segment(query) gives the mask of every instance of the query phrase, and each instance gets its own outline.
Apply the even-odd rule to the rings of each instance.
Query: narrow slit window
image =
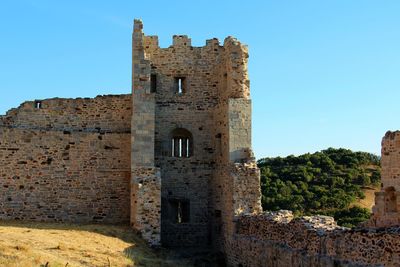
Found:
[[[188,200],[182,199],[171,199],[167,202],[169,202],[169,220],[176,224],[187,223],[190,221],[190,205]]]
[[[172,140],[172,149],[171,147],[172,151],[172,157],[176,156],[175,155],[175,141],[173,137]]]
[[[182,80],[180,77],[178,80],[178,93],[181,94],[183,93],[182,84]]]
[[[182,221],[183,217],[182,206],[182,202],[179,201],[178,204],[177,221],[178,223],[182,223],[183,219]]]
[[[150,76],[151,82],[151,87],[150,89],[151,93],[155,93],[157,90],[157,78],[156,74],[151,74],[151,78]]]
[[[176,93],[181,94],[185,93],[186,89],[185,87],[186,83],[185,82],[185,78],[183,77],[176,77],[175,80]]]
[[[189,157],[189,140],[187,137],[186,142],[186,152],[185,150],[186,154],[186,157]]]

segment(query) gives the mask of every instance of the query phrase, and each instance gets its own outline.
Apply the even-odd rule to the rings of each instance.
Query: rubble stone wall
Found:
[[[275,213],[271,212],[257,215],[244,215],[237,217],[236,230],[231,242],[231,246],[227,253],[229,266],[316,266],[320,267],[331,266],[398,266],[400,258],[400,228],[376,229],[350,229],[338,227],[332,217],[322,216],[303,217],[294,219],[292,213],[287,211],[282,211]]]
[[[150,62],[145,58],[144,43],[143,25],[139,20],[135,20],[134,29],[132,36],[132,106],[131,137],[131,170],[132,174],[131,185],[131,215],[130,222],[134,229],[147,241],[152,245],[160,245],[161,233],[161,178],[160,171],[155,165],[154,151],[155,143],[155,100],[154,95],[150,91]]]
[[[388,131],[382,139],[381,162],[382,169],[381,178],[381,190],[375,193],[375,204],[373,208],[373,215],[370,221],[365,225],[372,227],[388,227],[400,225],[400,131],[396,131],[394,132]]]
[[[160,231],[161,191],[161,179],[160,170],[157,168],[135,168],[135,170],[132,174],[131,193],[131,224],[142,236],[146,240],[152,245],[156,246],[160,244]]]

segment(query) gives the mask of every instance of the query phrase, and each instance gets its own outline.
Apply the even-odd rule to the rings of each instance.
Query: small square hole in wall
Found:
[[[40,101],[35,101],[34,106],[36,109],[41,109],[42,107],[42,102]]]
[[[186,78],[184,77],[175,77],[175,92],[178,94],[184,94],[186,91]]]

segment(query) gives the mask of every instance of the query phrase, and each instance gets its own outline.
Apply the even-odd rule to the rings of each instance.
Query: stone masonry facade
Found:
[[[132,198],[132,207],[131,222],[134,228],[148,236],[151,243],[172,247],[214,246],[223,234],[224,219],[227,215],[244,210],[250,212],[261,210],[258,170],[254,158],[248,158],[251,153],[251,106],[249,98],[249,81],[247,75],[248,48],[232,37],[226,38],[222,47],[217,39],[207,39],[205,47],[192,47],[190,38],[185,35],[175,35],[171,46],[167,48],[159,48],[157,36],[146,36],[143,32],[143,23],[137,19],[134,24],[133,41],[133,73],[132,77],[133,93],[132,140],[132,191],[135,196],[149,196],[144,200]],[[244,196],[233,187],[235,179],[246,190],[256,189]],[[235,211],[230,207],[226,210],[225,197],[235,202]],[[149,188],[161,188],[155,191]]]
[[[18,108],[10,110],[6,115],[0,117],[0,219],[71,222],[80,222],[125,223],[129,222],[130,206],[129,196],[130,172],[130,135],[131,95],[121,95],[119,96],[100,96],[93,99],[53,99],[25,102]]]
[[[222,44],[216,39],[207,40],[204,47],[191,46],[191,39],[185,35],[175,35],[171,46],[162,49],[158,44],[158,37],[144,35],[142,22],[135,19],[132,40],[132,93],[128,95],[112,95],[93,98],[63,99],[59,98],[29,101],[0,117],[0,220],[54,221],[58,222],[130,224],[150,245],[172,248],[198,248],[221,253],[225,256],[227,266],[400,266],[399,208],[398,201],[400,166],[400,132],[388,132],[382,142],[382,191],[377,193],[373,218],[357,230],[339,227],[331,217],[321,216],[294,218],[290,211],[263,212],[261,206],[260,175],[251,147],[251,112],[250,85],[247,68],[248,47],[232,37],[227,37]]]

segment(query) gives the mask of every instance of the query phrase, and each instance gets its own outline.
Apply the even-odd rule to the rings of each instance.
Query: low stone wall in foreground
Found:
[[[242,215],[237,217],[236,228],[236,233],[231,240],[227,255],[229,266],[340,266],[400,266],[400,228],[372,229],[351,229],[338,226],[332,217],[324,216],[307,216],[299,218],[293,218],[293,214],[289,211],[280,211],[278,212],[268,212],[257,215]]]

